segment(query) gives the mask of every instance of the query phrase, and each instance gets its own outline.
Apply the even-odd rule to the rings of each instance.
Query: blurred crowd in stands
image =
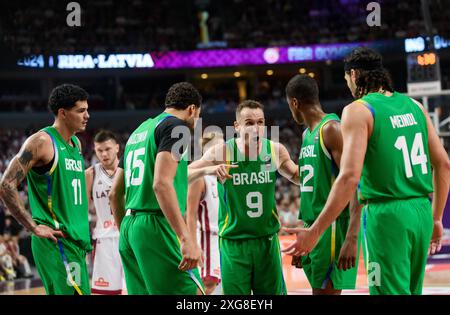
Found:
[[[425,34],[420,1],[394,0],[378,0],[382,10],[382,28],[368,28],[366,23],[368,0],[312,0],[305,1],[289,0],[283,1],[271,0],[162,0],[157,2],[140,0],[123,1],[113,0],[77,1],[81,7],[81,27],[63,27],[70,12],[66,10],[67,2],[55,0],[41,1],[18,0],[2,2],[0,6],[2,13],[0,27],[3,31],[5,44],[13,50],[25,54],[83,52],[104,53],[110,51],[120,52],[186,50],[196,49],[200,41],[199,12],[208,12],[207,24],[210,42],[222,43],[224,47],[257,47],[273,45],[297,45],[319,43],[354,42],[362,40],[392,39],[418,36]],[[431,16],[435,33],[450,34],[448,19],[450,8],[444,0],[430,0]]]

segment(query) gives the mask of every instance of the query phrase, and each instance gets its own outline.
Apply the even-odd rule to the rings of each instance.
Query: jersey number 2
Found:
[[[301,192],[313,192],[313,186],[308,186],[307,183],[309,181],[313,178],[314,174],[314,169],[312,165],[305,165],[300,167],[300,173],[302,180],[301,188]],[[303,174],[304,172],[308,172],[307,173],[304,177]]]

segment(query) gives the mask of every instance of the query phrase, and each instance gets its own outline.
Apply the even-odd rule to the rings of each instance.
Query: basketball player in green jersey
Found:
[[[53,90],[49,98],[49,107],[55,116],[54,124],[39,131],[28,138],[17,155],[12,160],[1,181],[0,195],[13,216],[32,233],[32,250],[37,269],[41,278],[47,294],[90,294],[89,281],[85,258],[86,252],[91,250],[88,220],[88,207],[84,171],[84,163],[79,139],[74,135],[85,130],[89,118],[87,101],[88,95],[81,87],[64,83]],[[18,193],[17,186],[27,177],[29,202],[31,210],[31,217],[24,207]]]
[[[299,165],[301,185],[301,206],[299,210],[299,217],[304,223],[305,227],[311,226],[322,210],[334,181],[338,173],[342,151],[342,138],[339,119],[337,115],[324,113],[319,100],[319,91],[316,81],[307,75],[296,75],[289,82],[286,87],[287,100],[294,119],[299,124],[305,124],[307,128],[303,134],[303,139],[299,159]],[[314,295],[323,295],[328,294],[339,295],[342,289],[354,289],[357,275],[358,239],[360,227],[361,209],[355,197],[350,203],[350,211],[346,208],[321,237],[319,243],[312,252],[305,256],[301,257],[303,268],[312,287]],[[285,229],[288,233],[290,229]]]
[[[142,123],[131,135],[127,142],[124,152],[124,166],[115,177],[110,194],[111,207],[120,230],[119,250],[123,265],[128,294],[161,294],[192,295],[204,293],[197,267],[202,261],[202,252],[198,245],[190,236],[183,217],[186,207],[188,180],[194,180],[208,174],[226,173],[227,166],[223,165],[218,167],[199,170],[195,173],[188,174],[187,157],[184,153],[190,140],[190,131],[194,129],[196,121],[200,114],[201,96],[191,84],[184,82],[173,85],[168,91],[165,102],[166,110],[161,114]]]
[[[345,79],[353,95],[357,100],[344,108],[342,119],[343,149],[340,173],[332,188],[325,207],[313,225],[307,229],[298,229],[296,242],[286,249],[296,255],[309,253],[316,245],[320,236],[337,217],[349,202],[357,188],[360,201],[365,205],[362,216],[366,266],[371,294],[421,294],[428,250],[432,254],[440,250],[443,230],[442,223],[443,210],[446,204],[450,180],[450,162],[426,110],[416,101],[393,90],[388,72],[383,68],[381,55],[369,48],[356,48],[345,60]],[[428,197],[434,187],[433,200],[431,205]]]
[[[200,160],[193,162],[190,167],[197,168],[224,163],[239,166],[228,171],[230,176],[223,185],[223,192],[219,189],[220,202],[219,215],[219,240],[223,293],[245,295],[252,294],[286,294],[286,290],[282,270],[280,247],[277,234],[280,229],[280,224],[275,203],[275,196],[276,170],[295,184],[299,184],[298,167],[290,158],[289,153],[283,145],[264,138],[265,120],[262,103],[251,100],[247,100],[238,105],[236,112],[236,121],[234,126],[240,137],[215,146],[208,150]]]

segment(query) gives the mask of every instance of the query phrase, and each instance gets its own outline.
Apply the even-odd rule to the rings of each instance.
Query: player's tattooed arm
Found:
[[[53,150],[50,139],[46,139],[46,136],[41,133],[37,133],[28,138],[17,155],[13,158],[0,181],[0,196],[6,206],[14,217],[29,230],[33,232],[37,226],[31,217],[30,213],[25,209],[22,202],[18,191],[18,187],[25,178],[32,167],[42,165],[46,162],[51,162],[51,157],[48,161],[48,156],[51,156],[45,149],[48,140],[50,140],[50,148],[53,153]]]
[[[289,153],[284,145],[277,143],[273,143],[275,151],[276,162],[279,173],[293,183],[297,185],[300,185],[299,169],[297,164],[294,163],[290,157]]]

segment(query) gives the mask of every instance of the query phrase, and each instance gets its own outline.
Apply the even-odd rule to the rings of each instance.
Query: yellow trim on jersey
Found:
[[[54,162],[49,172],[48,173],[50,176],[54,172],[56,168],[58,163],[59,155],[56,145],[56,143],[54,143],[54,153],[55,155]]]
[[[59,222],[58,222],[55,214],[52,207],[52,199],[51,194],[49,194],[47,200],[47,205],[53,220],[55,225],[55,229],[58,230],[60,227]]]
[[[365,105],[368,104],[367,102],[361,99],[357,99],[359,100],[355,100],[354,102],[357,102]]]
[[[270,142],[271,156],[272,160],[274,167],[275,165],[275,169],[278,169],[277,156],[276,154],[275,156],[275,151],[273,143],[270,139],[269,141]]]
[[[275,217],[277,220],[280,225],[281,223],[279,219],[279,217],[275,209],[274,210],[273,208],[272,213]]]
[[[329,121],[327,121],[320,127],[319,132],[319,137],[320,143],[322,150],[327,157],[331,160],[332,158],[325,145],[323,139],[323,128],[327,123],[331,121],[330,119]]]
[[[334,263],[335,259],[336,245],[336,222],[335,220],[332,224],[331,229],[331,263]]]
[[[226,164],[229,165],[231,164],[230,151],[230,149],[227,143],[226,145]]]
[[[229,215],[228,213],[225,219],[225,223],[221,231],[220,230],[220,235],[221,237],[223,233],[226,228],[227,228],[229,219]]]

